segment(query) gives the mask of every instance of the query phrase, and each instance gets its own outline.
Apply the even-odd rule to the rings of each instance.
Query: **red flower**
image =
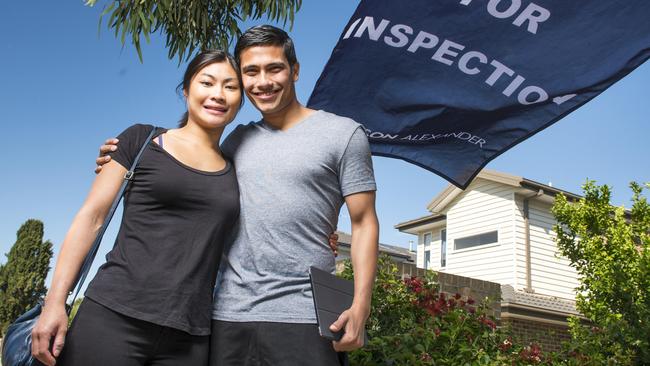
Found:
[[[503,352],[505,352],[509,350],[512,346],[513,345],[511,337],[509,337],[503,341],[499,346],[499,349]]]
[[[475,300],[471,298],[468,298],[467,301],[468,304],[473,305],[475,302]]]
[[[438,328],[435,328],[434,330],[434,334],[437,336],[439,336],[441,332],[442,331]]]
[[[487,319],[486,318],[485,324],[493,330],[495,330],[496,329],[496,325],[494,321]]]
[[[535,355],[540,355],[541,353],[541,348],[538,344],[534,343],[530,345],[531,351],[531,353]]]
[[[529,346],[521,350],[519,354],[520,359],[524,361],[529,362],[536,364],[541,363],[542,359],[541,354],[541,347],[534,343]]]
[[[454,296],[454,299],[459,300],[461,297],[462,296],[458,293],[457,292]]]

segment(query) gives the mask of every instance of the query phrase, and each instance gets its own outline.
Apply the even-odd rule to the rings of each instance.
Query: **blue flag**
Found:
[[[309,100],[309,106],[352,118],[365,126],[373,154],[402,159],[434,172],[464,189],[487,163],[513,146],[550,125],[593,98],[637,67],[650,57],[650,0],[537,0],[533,2],[525,0],[362,0],[343,32]]]

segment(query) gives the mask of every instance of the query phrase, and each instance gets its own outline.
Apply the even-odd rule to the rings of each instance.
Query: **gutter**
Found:
[[[543,195],[544,195],[544,190],[540,189],[536,193],[524,197],[523,203],[525,231],[525,247],[526,269],[526,286],[525,291],[529,293],[534,293],[534,289],[532,287],[532,275],[531,252],[530,233],[529,210],[529,202],[534,199]]]
[[[407,232],[405,231],[419,226],[438,222],[446,220],[446,215],[442,214],[434,214],[426,216],[393,225],[395,226],[393,227],[401,232]]]

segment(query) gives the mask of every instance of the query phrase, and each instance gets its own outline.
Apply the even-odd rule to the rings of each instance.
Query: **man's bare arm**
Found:
[[[352,306],[342,314],[336,322],[329,327],[334,332],[344,329],[345,333],[341,340],[333,342],[334,348],[338,351],[350,351],[363,346],[365,325],[370,312],[371,299],[377,266],[379,226],[375,209],[375,191],[370,192],[363,192],[347,196],[345,199],[351,219],[352,234],[351,245],[351,257],[354,274],[354,297]]]

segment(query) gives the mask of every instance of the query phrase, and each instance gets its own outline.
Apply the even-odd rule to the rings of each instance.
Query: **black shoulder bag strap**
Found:
[[[157,127],[154,127],[145,140],[134,160],[130,168],[126,173],[122,184],[117,195],[114,200],[108,214],[105,219],[103,224],[99,230],[97,236],[92,245],[84,261],[70,293],[70,294],[74,293],[71,304],[73,305],[83,285],[97,253],[104,234],[124,194],[129,182],[133,179],[135,169],[145,149],[153,137]]]

